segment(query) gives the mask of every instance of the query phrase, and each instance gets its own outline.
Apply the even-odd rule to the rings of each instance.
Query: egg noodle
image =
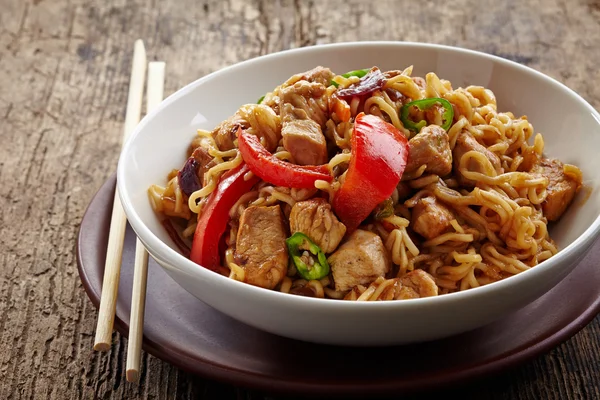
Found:
[[[365,285],[357,285],[350,291],[335,291],[331,274],[321,279],[309,280],[300,277],[292,261],[275,289],[284,292],[324,298],[364,301],[393,299],[401,278],[416,270],[422,270],[432,277],[440,294],[465,290],[498,281],[532,268],[556,254],[558,250],[548,231],[549,218],[544,208],[550,201],[552,178],[536,169],[545,158],[543,135],[536,132],[526,116],[516,117],[512,112],[499,110],[493,91],[481,86],[453,87],[450,81],[441,79],[432,71],[423,77],[413,77],[413,67],[398,71],[387,71],[384,85],[366,95],[343,100],[336,97],[337,91],[359,85],[362,77],[336,75],[331,80],[336,84],[324,85],[322,94],[311,97],[301,97],[293,105],[320,126],[327,141],[329,160],[327,166],[334,179],[330,182],[318,179],[312,189],[299,189],[273,185],[262,180],[240,197],[230,210],[225,252],[222,257],[221,273],[240,281],[248,279],[245,270],[235,259],[236,241],[241,217],[247,207],[279,205],[287,219],[295,203],[318,197],[325,198],[331,204],[344,180],[351,158],[351,141],[355,117],[361,113],[376,116],[391,124],[409,140],[419,133],[404,126],[401,117],[402,105],[418,100],[438,98],[447,100],[453,107],[453,118],[446,132],[450,150],[454,156],[463,134],[468,133],[486,152],[472,150],[464,152],[453,163],[451,172],[443,176],[432,173],[428,164],[406,172],[390,199],[393,213],[382,218],[367,218],[360,227],[380,237],[393,266],[390,272]],[[183,192],[175,169],[168,176],[166,186],[153,185],[147,190],[152,206],[157,213],[172,221],[184,242],[191,243],[198,217],[223,174],[239,166],[243,161],[234,132],[237,126],[257,136],[265,147],[280,160],[295,163],[293,154],[287,150],[282,135],[282,90],[301,80],[299,73],[266,95],[262,104],[244,104],[233,117],[212,131],[199,130],[191,149],[201,147],[213,158],[203,176],[202,187],[187,197]],[[415,208],[426,199],[433,199],[448,208],[453,216],[446,229],[434,237],[424,237],[416,233],[412,216]],[[443,126],[442,113],[440,107],[429,110],[411,110],[411,116],[414,121],[424,120],[430,125]],[[581,186],[582,174],[576,166],[560,163],[559,173]],[[214,139],[228,128],[232,133],[228,147]],[[346,120],[335,107],[349,108],[350,118]]]

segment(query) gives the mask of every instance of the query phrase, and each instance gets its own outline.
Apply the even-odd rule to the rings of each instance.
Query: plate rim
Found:
[[[373,381],[373,385],[354,384],[338,380],[324,383],[303,381],[299,379],[290,380],[238,368],[232,368],[206,359],[194,357],[175,351],[168,351],[167,347],[144,336],[142,348],[148,353],[190,374],[237,386],[264,391],[276,394],[288,394],[292,393],[305,395],[356,396],[367,393],[380,395],[388,394],[392,391],[402,391],[408,393],[420,392],[426,380],[427,391],[465,383],[495,374],[523,364],[545,353],[570,339],[590,323],[600,312],[600,294],[581,313],[564,326],[529,345],[523,345],[507,353],[482,362],[474,363],[458,368],[446,368],[438,371],[432,376],[418,375],[409,381],[397,380]],[[81,219],[76,239],[76,256],[78,273],[86,294],[96,309],[100,306],[100,294],[91,285],[90,278],[82,263],[83,255],[81,241],[84,223],[94,203],[102,192],[108,190],[113,196],[116,188],[116,174],[112,173],[103,183],[90,200]],[[115,312],[114,329],[127,339],[129,324],[118,313]]]

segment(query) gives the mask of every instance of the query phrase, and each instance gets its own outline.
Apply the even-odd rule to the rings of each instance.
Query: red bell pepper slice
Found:
[[[392,125],[375,116],[360,113],[355,119],[351,143],[351,158],[344,182],[334,196],[333,203],[334,211],[347,228],[347,232],[351,233],[364,221],[378,204],[390,197],[400,180],[407,162],[408,154],[408,142],[404,135]]]
[[[314,188],[314,184],[316,180],[323,180],[331,182],[333,178],[330,173],[327,165],[309,166],[302,166],[289,163],[279,159],[269,152],[260,142],[257,136],[245,132],[239,128],[238,133],[238,147],[241,153],[243,159],[253,173],[265,181],[274,185],[292,188]]]
[[[230,218],[229,211],[241,196],[249,191],[260,180],[256,175],[246,181],[244,177],[251,169],[243,162],[241,165],[226,172],[222,176],[216,188],[210,195],[199,216],[192,244],[190,259],[194,262],[208,269],[215,270],[220,266],[220,254],[219,247],[220,241],[226,229]]]

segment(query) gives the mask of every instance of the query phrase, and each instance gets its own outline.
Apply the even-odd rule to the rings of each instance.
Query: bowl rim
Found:
[[[467,299],[493,295],[530,280],[567,258],[573,257],[582,248],[587,249],[600,234],[600,213],[586,230],[571,243],[555,255],[532,268],[499,281],[466,290],[431,297],[411,299],[406,301],[362,302],[339,301],[301,296],[296,296],[255,286],[232,279],[200,266],[173,249],[156,236],[145,224],[136,211],[128,195],[125,169],[126,159],[131,151],[132,144],[159,113],[166,107],[210,80],[216,79],[232,70],[259,63],[266,63],[295,54],[325,52],[332,49],[371,47],[387,47],[395,50],[417,48],[479,57],[541,79],[547,84],[557,88],[587,109],[600,126],[600,113],[579,94],[554,78],[525,65],[492,54],[456,46],[408,41],[387,41],[353,41],[322,44],[284,50],[250,58],[214,71],[189,83],[165,98],[161,104],[143,118],[125,142],[118,160],[117,173],[117,187],[120,199],[128,220],[136,234],[146,245],[150,254],[156,253],[161,261],[171,265],[189,275],[195,275],[210,284],[215,283],[229,287],[235,291],[245,291],[246,296],[272,297],[273,301],[285,302],[299,306],[317,305],[321,307],[331,307],[347,309],[377,309],[382,310],[411,307],[433,307],[454,302],[461,302]]]

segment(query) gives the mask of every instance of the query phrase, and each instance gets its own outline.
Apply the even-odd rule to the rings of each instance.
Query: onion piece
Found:
[[[347,99],[356,96],[361,96],[369,94],[385,86],[386,78],[382,72],[377,67],[373,67],[369,73],[359,80],[360,81],[352,85],[347,88],[338,90],[336,93],[339,98]]]

